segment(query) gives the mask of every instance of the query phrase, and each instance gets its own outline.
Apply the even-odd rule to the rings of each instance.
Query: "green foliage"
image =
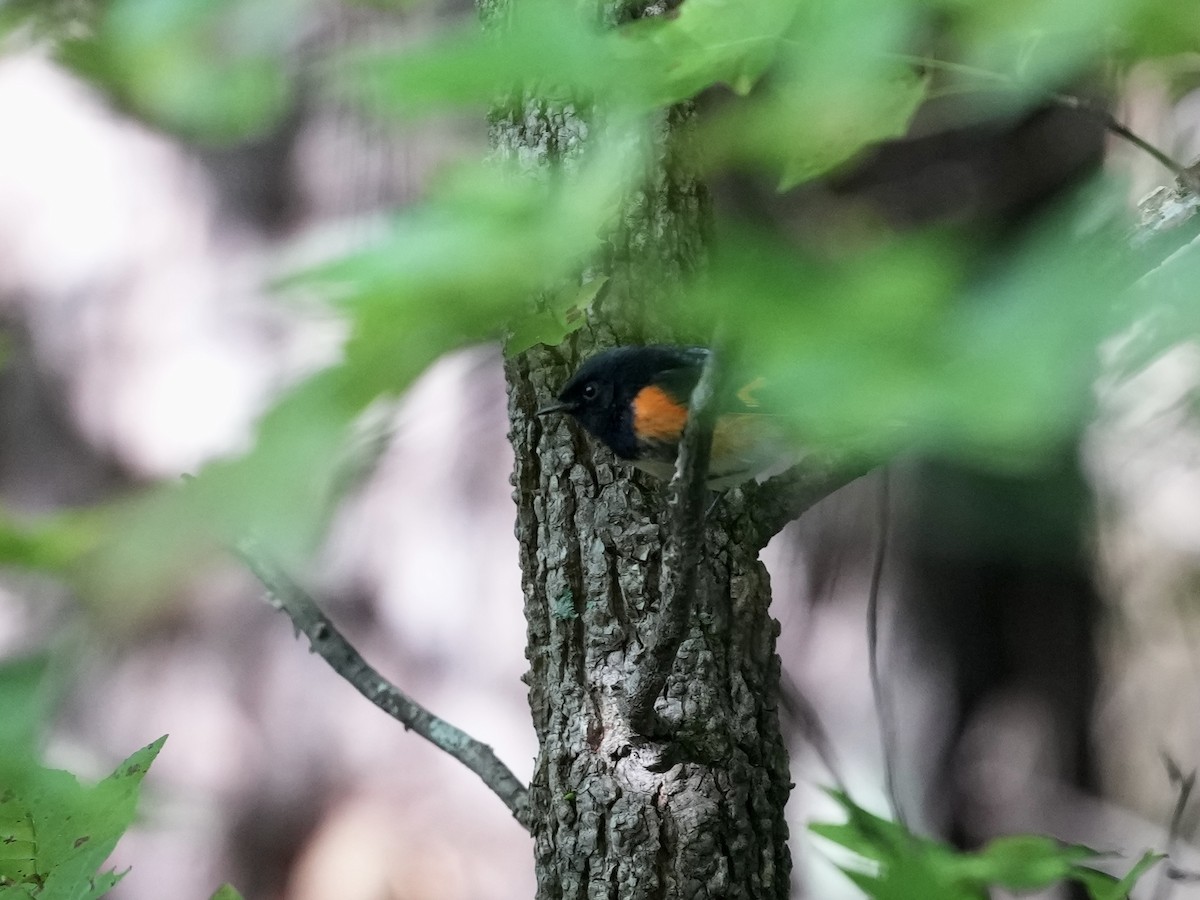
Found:
[[[549,293],[536,312],[517,318],[509,331],[506,346],[509,353],[520,353],[538,343],[549,345],[559,344],[568,334],[585,324],[587,311],[608,280],[607,276],[595,277],[581,285]]]
[[[45,659],[36,658],[0,664],[0,899],[89,900],[102,896],[120,879],[121,873],[100,870],[118,840],[134,819],[141,780],[165,741],[164,737],[129,756],[110,776],[94,786],[84,786],[66,772],[46,768],[37,761],[37,737],[48,710]]]
[[[65,572],[82,554],[95,545],[99,538],[99,529],[93,524],[91,516],[74,514],[31,523],[20,522],[7,517],[0,507],[0,566],[12,566],[59,573]]]
[[[192,137],[223,141],[256,136],[280,120],[292,98],[292,83],[286,60],[310,0],[111,0],[102,6],[89,36],[62,43],[61,58],[87,78],[105,87],[127,107]]]
[[[137,599],[154,596],[232,541],[252,533],[283,560],[303,558],[321,533],[339,488],[336,468],[347,427],[377,395],[401,393],[438,355],[467,343],[507,336],[509,352],[558,341],[586,323],[608,286],[602,270],[625,209],[643,202],[645,159],[655,151],[661,109],[707,90],[714,99],[690,124],[691,146],[678,157],[701,174],[748,166],[785,187],[816,178],[903,129],[928,93],[985,88],[971,116],[1015,110],[1105,59],[1134,59],[1175,46],[1182,32],[1200,40],[1200,28],[1167,0],[1028,0],[1011,9],[960,0],[687,0],[669,16],[609,26],[558,0],[515,0],[502,25],[485,34],[472,22],[453,25],[417,45],[344,49],[308,75],[377,116],[481,115],[493,103],[508,111],[532,96],[577,115],[558,164],[541,151],[512,161],[461,166],[440,176],[425,201],[395,215],[382,231],[345,256],[281,282],[281,291],[326,303],[348,323],[349,336],[342,362],[301,386],[262,419],[255,448],[243,458],[215,463],[191,479],[77,520],[0,526],[0,560],[73,573],[90,594]],[[1075,433],[1088,416],[1100,342],[1139,323],[1164,322],[1157,334],[1141,329],[1141,360],[1200,326],[1184,278],[1151,279],[1137,292],[1128,287],[1176,246],[1130,251],[1121,184],[1093,184],[997,252],[949,231],[899,236],[848,209],[821,246],[802,249],[732,222],[717,222],[717,253],[704,277],[689,287],[678,332],[692,337],[717,320],[774,388],[774,405],[800,441],[876,457],[914,448],[1004,466],[1026,466]],[[96,7],[92,31],[61,44],[63,58],[147,118],[207,140],[237,139],[272,127],[293,100],[292,37],[307,8],[305,0],[114,0]],[[931,16],[940,24],[942,58],[925,65]],[[1174,269],[1195,267],[1195,251]]]
[[[665,108],[705,95],[674,158],[701,177],[745,168],[786,190],[837,170],[882,140],[901,135],[929,95],[972,92],[971,118],[1013,115],[1094,71],[1200,46],[1200,13],[1175,0],[719,0],[686,0],[667,16],[612,24],[559,0],[515,0],[488,34],[471,22],[450,26],[417,45],[344,49],[304,71],[308,85],[387,120],[494,114],[495,122],[520,121],[527,100],[573,124],[561,143],[443,173],[422,203],[400,212],[353,252],[280,282],[281,293],[323,303],[346,322],[349,336],[339,362],[295,388],[262,418],[252,451],[118,504],[30,523],[0,516],[0,563],[67,573],[86,594],[122,599],[124,609],[158,595],[223,547],[250,534],[285,563],[308,555],[338,498],[338,465],[349,426],[377,396],[403,392],[437,356],[470,342],[506,338],[509,353],[561,340],[590,322],[609,285],[604,262],[628,250],[620,233],[627,210],[647,205],[646,162],[658,153]],[[1194,294],[1200,251],[1176,237],[1131,249],[1122,185],[1097,180],[1003,245],[943,230],[900,235],[856,209],[842,210],[819,240],[803,248],[728,220],[717,223],[717,253],[688,293],[674,333],[692,336],[717,324],[769,384],[774,407],[801,442],[879,458],[909,450],[963,457],[991,466],[1031,465],[1087,422],[1101,343],[1123,333],[1129,369],[1200,330]],[[72,22],[59,57],[126,108],[164,128],[206,142],[234,142],[267,134],[296,106],[302,50],[296,43],[310,0],[106,0],[78,9],[23,0],[0,9],[0,28],[33,19]],[[132,813],[137,783],[161,741],[91,790],[35,764],[35,736],[44,708],[37,664],[0,671],[0,763],[11,790],[0,796],[0,827],[12,840],[0,850],[0,896],[98,896],[117,876],[94,874]],[[975,854],[960,854],[871,815],[839,795],[850,821],[812,829],[858,855],[846,873],[873,897],[932,899],[982,896],[989,885],[1025,890],[1074,878],[1098,898],[1120,898],[1156,858],[1148,854],[1119,882],[1088,867],[1096,852],[1031,836],[1004,839]],[[567,597],[555,613],[575,615]]]
[[[210,900],[242,900],[242,895],[233,887],[229,884],[225,884],[213,894]]]
[[[640,163],[638,147],[604,147],[605,152],[589,155],[573,172],[540,181],[500,166],[462,169],[444,181],[436,200],[397,219],[372,246],[287,283],[289,287],[316,290],[345,310],[354,327],[339,384],[354,411],[382,391],[403,390],[431,361],[452,348],[498,335],[505,324],[522,311],[532,293],[545,288],[559,289],[545,309],[564,323],[590,301],[605,282],[594,279],[584,287],[561,288],[597,251],[596,235],[615,227],[621,202]]]
[[[40,656],[26,659],[12,660],[0,663],[0,773],[9,765],[23,765],[35,756],[37,737],[48,710],[47,671],[46,660]]]
[[[849,817],[844,824],[815,823],[809,826],[813,833],[851,852],[853,861],[839,868],[869,897],[879,900],[986,900],[992,887],[1018,892],[1041,890],[1070,880],[1082,883],[1093,900],[1124,900],[1139,878],[1162,857],[1153,853],[1145,853],[1122,879],[1118,879],[1087,865],[1112,856],[1081,845],[1065,844],[1040,835],[1017,835],[996,839],[976,853],[959,852],[944,844],[915,835],[905,827],[864,810],[842,792],[830,792]]]

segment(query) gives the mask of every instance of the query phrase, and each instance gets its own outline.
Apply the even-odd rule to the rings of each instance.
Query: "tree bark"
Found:
[[[776,712],[779,665],[774,646],[779,627],[769,614],[770,581],[758,557],[761,534],[733,497],[721,504],[705,529],[700,576],[688,630],[656,710],[667,728],[651,737],[639,735],[628,720],[625,693],[655,642],[663,581],[663,544],[670,520],[665,485],[634,473],[564,419],[537,419],[533,410],[551,398],[579,361],[601,346],[673,337],[654,322],[671,289],[704,261],[710,209],[705,188],[683,171],[675,148],[690,115],[675,109],[663,117],[656,160],[624,211],[622,228],[606,240],[604,270],[608,280],[585,325],[558,347],[537,346],[508,360],[509,406],[516,463],[513,479],[528,631],[529,697],[540,749],[530,790],[530,825],[534,836],[539,898],[786,898],[790,864],[784,808],[791,784]],[[492,119],[496,152],[539,165],[560,163],[587,130],[572,111],[533,103]]]

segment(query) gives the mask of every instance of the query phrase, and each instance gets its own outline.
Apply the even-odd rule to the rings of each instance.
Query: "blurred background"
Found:
[[[423,200],[446,164],[487,152],[485,118],[386,122],[318,84],[333,49],[413,43],[471,9],[450,0],[399,9],[338,2],[297,3],[287,16],[253,3],[223,40],[270,46],[287,91],[232,78],[173,122],[154,119],[128,84],[152,89],[161,73],[148,63],[122,90],[68,53],[66,65],[52,49],[88,16],[87,4],[48,4],[35,19],[14,17],[0,54],[0,509],[18,524],[142,496],[253,446],[257,421],[292,384],[338,359],[347,325],[317,305],[278,299],[279,278],[375,233],[388,213]],[[848,487],[779,535],[767,550],[787,676],[822,716],[840,770],[860,803],[885,809],[880,741],[867,670],[864,611],[883,518],[890,534],[883,584],[885,682],[894,714],[899,797],[917,827],[972,847],[997,834],[1031,829],[1133,856],[1166,844],[1178,790],[1165,759],[1188,773],[1200,762],[1200,423],[1196,420],[1200,347],[1183,335],[1132,377],[1095,379],[1093,414],[1031,469],[1008,471],[914,454],[893,464],[887,507],[876,475]],[[63,687],[46,754],[52,764],[98,779],[137,746],[171,735],[144,787],[143,813],[113,857],[128,872],[114,898],[202,898],[229,880],[250,900],[527,898],[535,893],[530,840],[475,777],[373,708],[307,650],[246,571],[229,557],[200,555],[166,581],[141,576],[139,557],[116,556],[87,584],[14,565],[0,570],[0,657],[58,647]],[[400,398],[375,401],[356,425],[369,452],[303,573],[335,622],[383,674],[437,713],[487,743],[525,781],[536,750],[525,702],[522,603],[513,525],[504,377],[499,343],[472,343],[438,358]],[[952,96],[920,107],[908,136],[783,195],[762,176],[724,173],[713,185],[719,212],[808,241],[844,224],[848,213],[895,228],[972,228],[981,247],[999,246],[1071,186],[1102,170],[1120,176],[1128,208],[1172,175],[1087,114],[1037,103],[1001,118],[963,123]],[[1129,67],[1096,97],[1139,135],[1185,163],[1200,156],[1200,64],[1195,53]],[[798,723],[790,722],[795,897],[857,896],[805,834],[805,822],[833,812],[819,788],[832,782]],[[238,129],[235,99],[275,107],[267,127]],[[1176,863],[1200,869],[1192,807],[1186,810]],[[1177,882],[1174,896],[1200,896],[1200,888]],[[171,74],[171,46],[154,58]]]

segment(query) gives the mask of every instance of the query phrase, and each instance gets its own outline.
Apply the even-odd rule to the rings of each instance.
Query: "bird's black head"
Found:
[[[706,349],[661,345],[641,347],[619,347],[602,352],[587,359],[562,387],[555,402],[538,410],[539,415],[562,411],[570,413],[594,436],[610,447],[619,458],[637,459],[640,445],[633,429],[633,403],[639,392],[649,385],[656,385],[668,391],[685,405],[697,380],[707,354]]]

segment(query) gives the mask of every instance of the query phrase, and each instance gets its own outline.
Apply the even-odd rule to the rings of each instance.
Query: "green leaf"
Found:
[[[1115,207],[1119,186],[1097,181],[1037,223],[981,268],[950,235],[865,240],[832,254],[807,254],[784,242],[720,222],[719,250],[703,282],[692,292],[691,321],[721,317],[743,346],[754,348],[756,368],[766,382],[762,402],[792,427],[800,443],[881,458],[900,451],[952,455],[991,467],[1014,469],[1034,465],[1072,438],[1091,413],[1101,343],[1130,323],[1125,295],[1136,276],[1136,260],[1127,247],[1123,219]]]
[[[729,0],[689,0],[670,16],[639,20],[618,29],[603,29],[568,5],[546,0],[517,0],[502,27],[485,36],[475,25],[456,29],[417,48],[354,51],[337,60],[334,78],[341,88],[369,108],[391,115],[418,115],[491,105],[504,96],[521,96],[524,92],[560,102],[599,103],[611,110],[644,111],[682,101],[715,84],[726,83],[739,93],[746,93],[774,61],[800,7],[792,0],[761,0],[753,4]]]
[[[777,57],[782,41],[797,18],[801,5],[791,0],[761,0],[752,4],[735,0],[689,0],[671,17],[642,20],[624,29],[621,35],[636,59],[640,60],[644,78],[657,84],[642,87],[652,104],[664,105],[684,100],[715,84],[728,84],[737,94],[746,95]]]
[[[641,151],[633,140],[615,139],[576,168],[549,181],[531,178],[496,165],[460,171],[425,205],[397,218],[386,234],[368,248],[300,276],[291,285],[325,293],[351,316],[353,327],[341,380],[353,404],[361,405],[382,391],[400,390],[440,354],[467,343],[501,336],[507,324],[526,310],[531,296],[576,277],[600,246],[599,236],[615,228],[618,209],[638,168]],[[524,340],[551,339],[556,329],[564,333],[604,284],[599,278],[574,291],[553,297],[547,302],[558,322],[537,321],[520,333]]]
[[[828,96],[815,108],[780,109],[790,103],[785,95],[767,107],[787,116],[786,121],[805,122],[806,126],[787,147],[787,155],[783,160],[780,190],[786,190],[817,177],[844,163],[872,144],[904,135],[914,114],[926,95],[929,78],[908,67],[896,67],[881,73],[879,79],[859,92],[846,103],[830,103]]]
[[[164,737],[131,755],[107,778],[91,788],[83,786],[69,773],[29,765],[15,773],[8,760],[4,791],[0,792],[0,847],[6,848],[0,858],[0,877],[13,883],[7,888],[0,888],[0,897],[8,895],[50,900],[92,900],[105,894],[121,877],[121,873],[98,871],[134,817],[141,781],[165,741]]]
[[[17,884],[31,883],[37,875],[37,846],[33,820],[27,805],[17,792],[28,789],[43,772],[36,759],[37,742],[42,725],[49,711],[47,683],[47,658],[39,655],[22,659],[8,660],[0,664],[0,885],[10,882]],[[4,895],[4,888],[0,888],[0,898]]]
[[[874,814],[859,806],[845,793],[839,790],[826,791],[847,812],[848,820],[845,824],[815,823],[809,825],[810,831],[836,843],[866,858],[881,861],[896,856],[898,850],[908,850],[920,841],[902,825]]]
[[[32,819],[24,805],[18,802],[11,789],[0,793],[0,886],[10,884],[32,884],[37,875],[36,859],[37,845]],[[0,897],[4,896],[5,888],[0,887]]]
[[[364,108],[388,116],[418,116],[467,109],[485,110],[507,96],[531,95],[565,101],[619,96],[624,83],[624,100],[617,105],[646,108],[644,81],[633,74],[639,65],[619,43],[615,33],[582,16],[573,6],[548,0],[516,0],[507,12],[504,24],[486,35],[475,22],[454,28],[417,47],[350,50],[335,59],[328,78],[340,93],[359,102]]]
[[[231,884],[225,883],[211,896],[210,900],[243,900],[242,896]]]
[[[39,733],[49,711],[49,692],[47,688],[47,657],[40,655],[0,662],[0,774],[15,762],[20,765],[34,757]],[[0,776],[0,790],[8,780]]]
[[[57,773],[62,777],[45,781],[26,799],[37,836],[37,867],[44,876],[43,896],[88,900],[102,896],[121,876],[111,872],[95,875],[135,816],[141,781],[166,740],[165,736],[126,758],[110,776],[91,789],[84,788],[64,773]]]
[[[1061,85],[1091,62],[1122,45],[1122,38],[1140,4],[1139,0],[1031,0],[1017,4],[1002,4],[946,0],[941,5],[949,14],[945,23],[952,38],[960,44],[963,61],[971,66],[1010,75],[1027,88],[1032,98],[1041,87]]]
[[[1043,835],[1018,835],[999,838],[977,853],[960,853],[941,843],[913,834],[902,826],[865,811],[841,791],[828,792],[848,814],[844,824],[812,823],[808,829],[854,853],[857,862],[838,866],[872,900],[985,900],[991,888],[1000,887],[1019,892],[1035,890],[1074,879],[1085,883],[1093,900],[1122,900],[1146,870],[1162,857],[1152,853],[1145,854],[1121,881],[1081,864],[1105,855],[1084,845],[1064,844]]]
[[[607,276],[599,276],[571,290],[562,290],[546,298],[537,312],[517,319],[511,328],[506,344],[506,351],[509,355],[519,353],[538,343],[552,346],[561,342],[567,335],[581,327],[587,321],[585,313],[608,280]]]
[[[52,572],[65,572],[99,541],[100,531],[92,517],[85,514],[69,513],[28,523],[20,522],[8,517],[0,508],[0,565],[10,565]]]
[[[1059,882],[1068,877],[1078,862],[1098,856],[1097,852],[1085,846],[1063,844],[1049,837],[1038,835],[1017,835],[998,838],[978,853],[962,856],[956,864],[960,876],[980,884],[1000,886],[1019,891],[1039,889]]]
[[[115,0],[105,6],[96,28],[87,37],[75,37],[61,45],[60,56],[65,63],[114,94],[119,101],[141,115],[190,136],[220,141],[239,140],[257,136],[277,124],[291,103],[292,81],[284,63],[311,0]]]
[[[1165,858],[1164,854],[1146,851],[1125,876],[1119,880],[1112,876],[1084,866],[1075,866],[1072,872],[1072,879],[1081,882],[1088,891],[1091,900],[1127,900],[1130,893],[1144,874],[1161,860]]]
[[[785,189],[829,171],[873,143],[905,133],[911,117],[924,97],[928,80],[914,66],[900,61],[915,23],[914,9],[904,4],[881,4],[873,0],[842,0],[838,3],[816,2],[802,3],[765,86],[742,103],[727,103],[701,124],[700,150],[709,166],[717,167],[731,162],[756,164],[775,173]]]
[[[252,534],[278,556],[293,562],[310,552],[331,514],[341,449],[351,420],[359,408],[353,404],[339,368],[310,378],[284,398],[260,423],[257,443],[244,457],[210,463],[195,477],[164,486],[97,511],[106,538],[79,565],[74,581],[89,600],[103,604],[108,615],[134,620],[202,566],[221,556],[234,541]]]
[[[394,218],[389,228],[357,251],[294,276],[279,285],[283,291],[320,295],[345,317],[349,330],[341,362],[296,387],[261,422],[254,447],[242,458],[213,462],[188,481],[160,488],[99,513],[106,540],[81,565],[77,582],[91,597],[112,601],[108,607],[132,617],[235,541],[252,535],[275,557],[292,564],[310,554],[338,500],[341,451],[353,421],[377,397],[401,392],[440,355],[466,344],[497,338],[528,309],[529,297],[575,277],[601,247],[600,235],[611,233],[623,198],[640,170],[644,144],[639,133],[600,143],[597,152],[551,178],[534,178],[500,165],[470,167],[447,176],[427,201]],[[552,301],[567,325],[604,284],[598,279]],[[543,327],[537,337],[552,337]]]
[[[1200,45],[1200,14],[1193,5],[1179,3],[1174,0],[1143,0],[1132,9],[1131,19],[1120,32],[1124,54],[1127,59],[1136,59],[1139,54],[1154,56],[1195,52],[1195,48]]]

